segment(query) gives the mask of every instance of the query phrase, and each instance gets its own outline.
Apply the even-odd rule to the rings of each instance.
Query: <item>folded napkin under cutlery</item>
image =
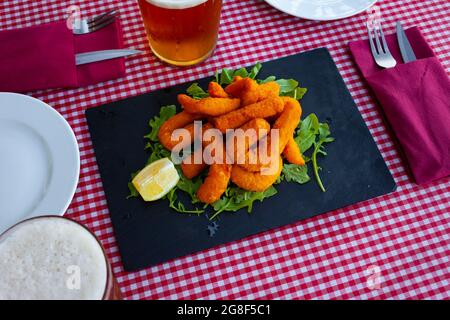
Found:
[[[59,22],[18,29],[0,31],[0,42],[3,48],[0,52],[0,91],[25,92],[42,89],[59,88],[72,88],[85,86],[125,76],[125,67],[123,58],[92,63],[77,66],[75,62],[75,54],[94,51],[123,48],[122,32],[119,19],[115,22],[93,33],[81,35],[74,35],[64,22]]]
[[[387,43],[392,54],[398,63],[394,68],[382,69],[376,65],[371,53],[368,40],[350,42],[349,47],[357,65],[380,103],[384,113],[400,144],[416,182],[421,184],[450,175],[450,78],[421,33],[417,27],[406,30],[406,34],[411,44],[417,60],[409,63],[403,63],[397,39],[395,35],[386,36]]]

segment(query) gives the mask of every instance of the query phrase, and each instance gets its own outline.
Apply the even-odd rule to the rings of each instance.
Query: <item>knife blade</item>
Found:
[[[76,54],[76,65],[81,65],[99,61],[108,60],[116,58],[124,57],[140,53],[142,53],[142,51],[135,50],[131,49],[113,49],[111,50],[93,51],[84,53]]]
[[[417,60],[413,50],[410,43],[400,22],[397,22],[396,26],[397,38],[402,58],[405,63],[411,62]]]

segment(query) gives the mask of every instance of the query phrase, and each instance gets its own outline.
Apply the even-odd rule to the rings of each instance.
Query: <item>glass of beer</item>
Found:
[[[153,53],[161,60],[170,64],[178,66],[187,66],[196,64],[208,58],[212,53],[216,47],[222,1],[220,0],[138,0],[146,31],[148,40]]]
[[[12,227],[0,236],[0,300],[117,300],[121,299],[120,291],[112,273],[111,267],[100,243],[94,235],[84,226],[72,220],[57,216],[43,216],[25,220]]]

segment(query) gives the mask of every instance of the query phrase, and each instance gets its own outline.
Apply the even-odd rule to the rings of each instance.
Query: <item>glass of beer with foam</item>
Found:
[[[212,53],[216,45],[218,32],[222,0],[138,0],[146,31],[148,40],[151,48],[153,52],[158,58],[167,63],[178,66],[187,66],[196,64],[208,58]]]
[[[19,223],[9,229],[0,236],[0,300],[117,300],[121,299],[120,291],[112,273],[111,267],[104,251],[96,237],[85,227],[72,220],[57,216],[44,216],[29,219]]]

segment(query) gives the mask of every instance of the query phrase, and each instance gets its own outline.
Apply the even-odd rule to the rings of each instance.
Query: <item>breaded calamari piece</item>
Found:
[[[305,161],[302,156],[300,149],[293,137],[291,137],[288,141],[282,154],[285,158],[286,160],[292,164],[296,164],[301,166],[305,165]]]
[[[273,97],[261,101],[241,108],[221,116],[211,119],[212,124],[223,133],[225,133],[227,129],[234,129],[239,127],[243,125],[247,122],[253,119],[258,118],[264,118],[272,116],[279,113],[283,110],[284,106],[283,100],[279,97]]]
[[[284,107],[283,111],[273,125],[273,129],[279,130],[279,154],[281,154],[289,140],[293,136],[294,132],[298,125],[300,121],[302,110],[300,104],[296,99],[289,97],[281,97],[284,103]]]
[[[280,86],[275,81],[271,81],[263,84],[257,85],[257,87],[252,90],[246,92],[242,92],[241,97],[240,95],[241,101],[241,106],[246,106],[263,100],[269,98],[274,97],[278,97],[280,92]]]
[[[191,144],[194,140],[202,138],[203,140],[203,137],[200,137],[199,134],[200,132],[196,132],[194,131],[195,125],[196,124],[192,123],[184,127],[189,133],[189,134],[192,138],[191,139]],[[204,134],[205,131],[213,128],[213,125],[211,123],[207,122],[201,126],[201,133]],[[197,137],[196,135],[197,133]]]
[[[213,81],[209,83],[208,88],[208,92],[211,97],[218,98],[229,98],[229,96],[222,87],[219,83]]]
[[[203,183],[199,188],[197,192],[197,197],[201,202],[205,203],[210,204],[220,199],[223,193],[225,192],[229,182],[231,174],[231,165],[225,164],[212,164],[209,169],[208,175],[205,179]]]
[[[233,165],[231,173],[231,181],[242,189],[250,191],[259,192],[264,191],[274,184],[281,173],[283,162],[280,156],[277,161],[271,165],[278,166],[273,174],[265,174],[261,172],[251,172],[247,171],[238,165]]]
[[[188,113],[188,112],[183,111],[170,118],[162,124],[159,130],[158,135],[159,140],[166,149],[171,150],[181,142],[181,138],[176,141],[171,138],[172,134],[175,129],[178,129],[186,126],[192,122],[204,118],[203,115]]]
[[[249,78],[243,78],[239,76],[235,77],[233,82],[226,87],[224,89],[227,94],[234,97],[242,97],[243,93],[252,91],[257,89],[258,88],[258,84],[253,79]]]
[[[188,162],[183,160],[181,164],[181,169],[183,173],[184,176],[189,179],[192,179],[197,176],[207,168],[208,166],[207,164],[203,162],[203,160],[199,163],[194,163],[194,154],[192,154],[188,157],[190,158],[189,163]],[[200,155],[201,158],[202,156],[202,149],[195,150],[195,154],[197,151]]]
[[[258,85],[258,101],[260,101],[266,98],[270,97],[279,96],[280,92],[280,88],[279,84],[274,81],[271,81],[266,83]]]
[[[194,140],[194,123],[192,123],[182,128],[185,129],[189,134],[188,139],[184,139],[177,145],[179,148],[183,148],[192,144]]]
[[[246,123],[235,131],[233,135],[227,138],[227,154],[231,157],[233,157],[234,163],[242,162],[246,152],[257,143],[257,141],[263,138],[267,135],[270,130],[270,125],[265,119],[261,118],[255,118]]]
[[[192,98],[187,95],[183,94],[178,94],[178,101],[182,106],[185,111],[192,113],[202,114],[206,116],[211,116],[213,117],[222,115],[230,112],[239,108],[240,106],[240,99],[236,98],[218,98],[208,97],[197,100]]]
[[[250,78],[237,78],[232,84],[228,85],[225,89],[226,93],[230,95],[241,99],[241,106],[249,105],[263,100],[267,98],[274,97],[278,97],[280,92],[280,86],[275,81],[271,81],[260,85],[254,80]]]
[[[181,164],[181,169],[183,173],[186,178],[191,179],[197,176],[204,170],[205,170],[208,165],[203,161],[203,149],[201,148],[196,150],[191,154],[185,158],[183,160]],[[212,124],[207,123],[202,126],[202,133],[209,129],[213,128]],[[203,146],[207,145],[212,142],[206,142],[208,143],[203,142],[203,136],[202,138]],[[195,159],[201,159],[201,162],[196,163]],[[197,137],[194,138],[197,139]]]
[[[179,145],[182,147],[188,146],[194,142],[194,140],[201,138],[195,136],[196,133],[194,129],[196,124],[192,123],[188,125],[183,128],[189,133],[190,140],[183,140],[183,142]],[[213,126],[209,123],[207,123],[202,126],[202,132],[203,132],[208,129],[213,128]]]

